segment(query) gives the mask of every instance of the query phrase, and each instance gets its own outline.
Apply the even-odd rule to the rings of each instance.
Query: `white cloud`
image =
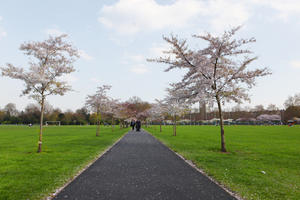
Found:
[[[195,24],[199,24],[203,17],[207,17],[211,27],[217,30],[224,29],[224,26],[230,25],[233,26],[245,23],[250,16],[246,3],[236,0],[218,0],[210,1],[188,0],[175,0],[173,4],[165,5],[158,4],[155,0],[120,0],[114,4],[103,6],[100,12],[99,22],[108,28],[115,30],[117,33],[125,35],[135,34],[139,32],[146,31],[160,30],[167,28],[184,28]]]
[[[177,0],[174,4],[170,5],[160,5],[154,0],[120,0],[115,4],[108,6],[106,5],[102,7],[98,21],[105,26],[109,28],[115,29],[118,33],[125,34],[133,34],[142,31],[152,30],[156,30],[164,28],[170,26],[176,26],[180,27],[185,26],[188,20],[193,17],[199,13],[197,1],[193,0]],[[188,10],[188,12],[182,12],[182,10]]]
[[[132,66],[130,69],[130,71],[135,73],[138,74],[144,74],[148,72],[149,70],[147,66],[143,64],[139,64]]]
[[[138,74],[144,74],[148,72],[149,72],[149,68],[144,64],[147,62],[145,56],[140,54],[134,54],[136,55],[125,53],[122,60],[121,59],[121,64],[129,66],[132,66],[129,69],[130,71],[135,73]]]
[[[214,30],[218,32],[223,32],[224,30],[229,28],[233,26],[236,26],[244,24],[250,17],[250,13],[247,7],[248,7],[246,3],[242,1],[228,0],[217,0],[215,1],[207,1],[205,11],[205,15],[210,17],[209,18],[209,23],[210,25],[213,29]]]
[[[293,60],[295,61],[291,61],[290,64],[293,68],[298,69],[300,69],[300,60]]]
[[[63,35],[61,34],[66,34],[66,33],[58,29],[54,28],[52,29],[46,29],[45,32],[47,35],[56,36]]]
[[[199,6],[199,2],[195,0],[177,0],[174,4],[168,5],[162,5],[158,4],[155,0],[120,0],[115,4],[108,6],[102,7],[98,21],[105,26],[114,30],[121,34],[134,34],[142,31],[157,30],[162,29],[168,27],[183,27],[187,25],[189,20],[197,15],[202,10]]]
[[[261,5],[269,7],[277,11],[278,13],[278,17],[286,21],[290,17],[294,15],[296,15],[300,16],[300,1],[298,0],[249,0],[249,1],[258,5]]]
[[[88,54],[83,50],[79,50],[79,53],[80,57],[84,59],[85,60],[90,61],[94,59],[94,57],[93,57]]]

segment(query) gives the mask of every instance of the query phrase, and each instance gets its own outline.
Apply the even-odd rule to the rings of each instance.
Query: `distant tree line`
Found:
[[[118,105],[120,108],[118,112],[119,114],[113,117],[114,113],[105,111],[101,112],[100,124],[110,125],[113,123],[116,125],[120,125],[126,120],[133,118],[138,118],[145,121],[148,116],[146,110],[151,109],[151,104],[147,102],[142,100],[138,97],[134,96],[123,102],[119,102]],[[86,125],[88,124],[93,125],[97,125],[97,111],[92,111],[85,106],[74,111],[70,110],[63,111],[59,108],[55,108],[47,102],[45,102],[44,109],[44,117],[43,122],[50,121],[60,121],[62,125]],[[40,124],[40,104],[36,103],[31,103],[26,106],[23,110],[18,110],[15,103],[9,103],[2,108],[2,110],[0,106],[0,124]]]
[[[233,119],[235,120],[241,118],[256,118],[262,114],[275,115],[280,115],[283,123],[286,123],[294,118],[300,118],[300,105],[292,104],[281,110],[275,107],[273,110],[268,109],[269,106],[265,109],[261,104],[251,109],[247,107],[243,108],[238,106],[234,107],[230,110],[224,111],[224,119]],[[58,108],[53,108],[50,104],[46,103],[44,121],[60,121],[62,125],[97,125],[97,114],[89,111],[85,106],[74,111],[69,109],[64,111]],[[0,124],[39,124],[40,116],[40,105],[31,103],[27,105],[23,110],[17,110],[15,103],[9,103],[0,110]],[[124,103],[127,107],[128,116],[133,116],[137,109],[140,113],[139,118],[148,118],[143,112],[151,107],[150,103],[142,101],[136,97],[134,97]],[[212,109],[207,111],[204,119],[198,110],[194,110],[190,113],[187,112],[179,118],[184,119],[190,119],[193,121],[210,120],[218,117],[218,111]],[[112,114],[107,113],[103,113],[100,120],[100,124],[105,124],[110,125],[113,123],[118,126],[121,120],[117,118],[113,119]],[[172,116],[165,112],[163,119],[166,120],[172,120]]]
[[[46,107],[44,117],[44,121],[60,121],[62,125],[79,125],[92,124],[96,124],[96,114],[90,112],[84,107],[80,108],[75,111],[69,110],[63,111],[58,108],[54,108],[48,104]],[[2,109],[0,109],[0,124],[40,124],[40,106],[37,104],[30,104],[26,106],[24,110],[18,111],[14,103],[9,103]],[[101,124],[111,124],[111,117],[104,113],[101,119]],[[120,124],[118,120],[116,120],[116,124]]]

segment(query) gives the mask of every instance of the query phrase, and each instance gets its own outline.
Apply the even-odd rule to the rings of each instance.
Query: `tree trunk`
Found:
[[[174,119],[173,132],[173,136],[176,136],[176,116],[175,114]]]
[[[40,122],[40,128],[39,135],[38,148],[37,153],[43,152],[42,151],[42,142],[43,126],[43,119],[44,109],[44,105],[45,97],[42,97],[41,103],[41,107]]]
[[[114,132],[114,118],[112,116],[112,132]]]
[[[220,99],[218,95],[216,95],[217,104],[218,104],[219,117],[220,121],[221,135],[221,151],[223,152],[227,152],[226,149],[225,142],[224,129],[223,116],[221,104]]]
[[[162,132],[162,121],[160,121],[160,132]]]
[[[97,113],[97,123],[96,136],[99,136],[100,126],[100,114],[98,110]]]

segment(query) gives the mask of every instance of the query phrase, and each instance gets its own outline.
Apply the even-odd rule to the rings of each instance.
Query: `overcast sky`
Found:
[[[300,0],[294,0],[133,0],[89,0],[85,1],[65,0],[30,0],[22,1],[12,0],[8,1],[0,0],[0,66],[8,62],[20,67],[28,67],[28,59],[19,49],[20,44],[26,41],[45,40],[49,34],[54,35],[65,33],[69,34],[69,40],[81,51],[81,58],[74,64],[77,71],[66,78],[73,87],[74,91],[62,96],[49,97],[49,103],[64,110],[69,108],[74,110],[84,105],[86,95],[95,93],[97,85],[107,84],[112,85],[110,96],[124,100],[132,96],[138,96],[147,101],[153,102],[156,98],[160,99],[164,97],[166,88],[169,83],[180,80],[183,71],[163,72],[168,67],[161,64],[147,63],[146,58],[158,57],[167,46],[163,40],[162,35],[176,34],[180,37],[188,39],[189,44],[195,48],[202,48],[206,45],[197,39],[190,38],[192,34],[207,32],[218,34],[231,27],[242,24],[243,28],[236,36],[245,38],[254,37],[258,40],[250,47],[259,58],[250,67],[269,67],[274,75],[258,79],[257,84],[251,91],[251,107],[261,103],[266,106],[271,103],[281,107],[288,96],[293,95],[300,92]],[[17,109],[23,109],[28,103],[35,102],[25,97],[19,97],[24,86],[22,82],[4,77],[0,77],[0,109],[10,102],[17,104]]]

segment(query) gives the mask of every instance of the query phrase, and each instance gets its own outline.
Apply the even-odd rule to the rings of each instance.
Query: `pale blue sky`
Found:
[[[204,47],[204,43],[191,38],[191,34],[195,34],[207,31],[217,34],[230,27],[242,24],[244,25],[237,37],[254,37],[258,40],[250,47],[260,58],[250,67],[268,67],[274,72],[272,76],[261,78],[257,81],[257,86],[251,90],[251,107],[261,103],[266,106],[271,103],[275,104],[280,107],[288,96],[300,92],[300,1],[296,0],[164,0],[157,1],[153,0],[90,0],[86,1],[32,0],[21,1],[13,0],[8,1],[0,0],[0,65],[10,62],[18,66],[28,67],[26,58],[18,48],[25,41],[46,39],[49,34],[67,33],[71,42],[81,50],[82,58],[75,63],[77,71],[67,78],[75,91],[62,96],[49,97],[49,102],[55,107],[59,107],[64,110],[69,108],[74,110],[84,105],[86,95],[95,93],[97,85],[108,84],[112,85],[111,96],[125,101],[132,96],[138,96],[145,100],[152,102],[157,98],[163,98],[168,83],[179,80],[183,72],[177,71],[167,73],[163,71],[167,66],[146,62],[146,58],[157,57],[166,46],[161,36],[173,33],[188,40],[192,47]],[[0,88],[1,92],[0,109],[10,102],[16,103],[18,109],[23,109],[27,104],[34,101],[20,95],[23,88],[23,82],[0,77]]]

